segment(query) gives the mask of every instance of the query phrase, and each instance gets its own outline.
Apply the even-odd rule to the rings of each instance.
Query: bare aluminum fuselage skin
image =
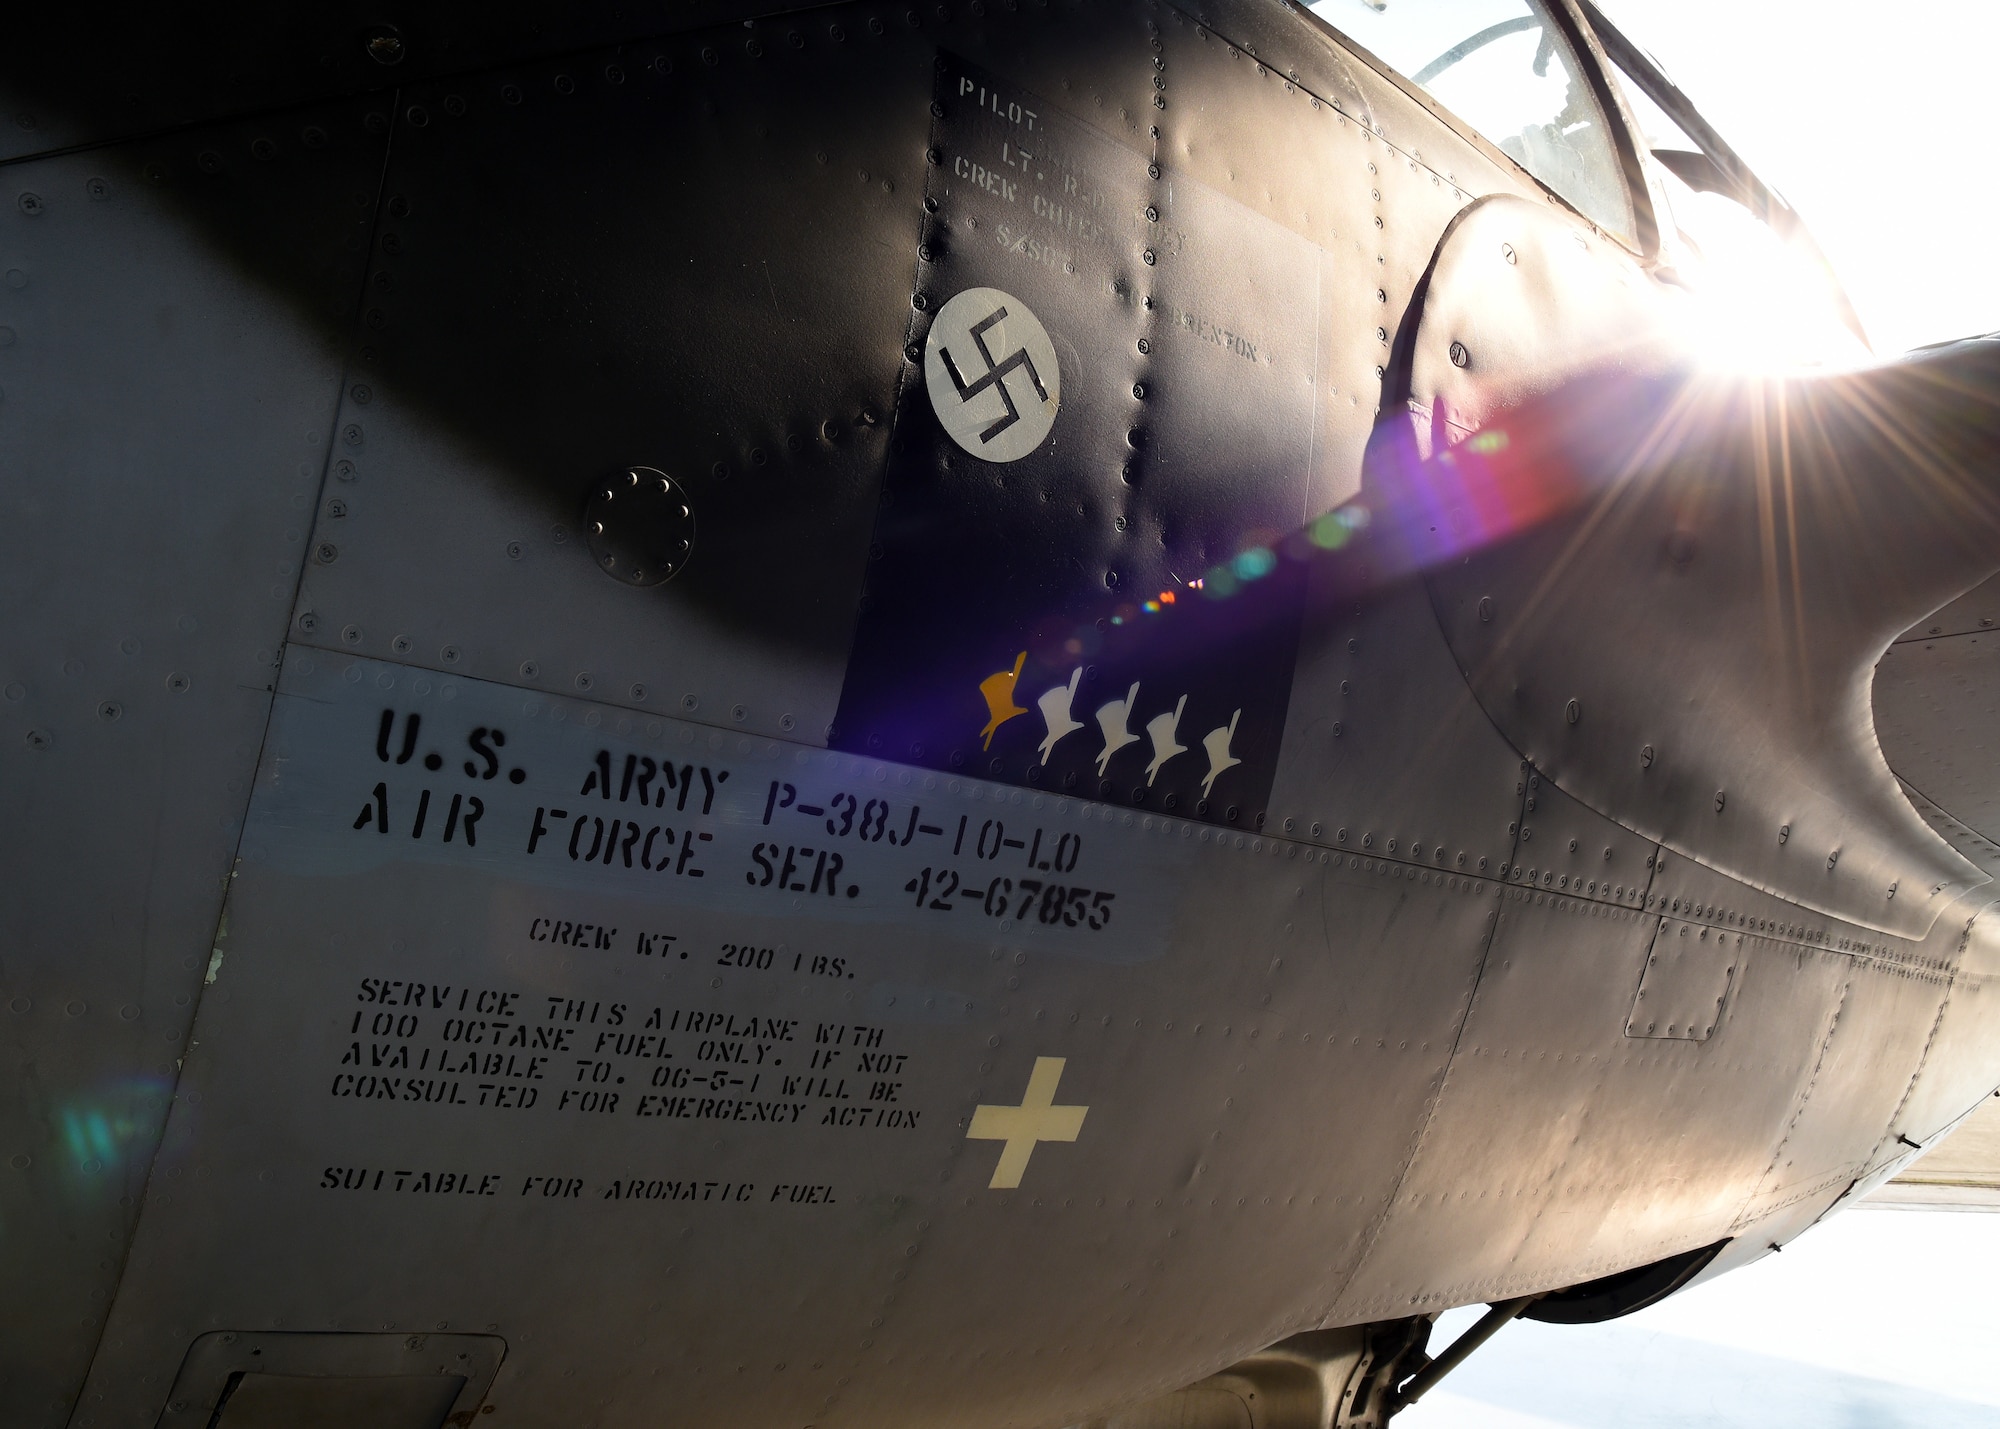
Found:
[[[0,238],[0,555],[12,600],[5,653],[0,1223],[10,1275],[0,1412],[13,1425],[208,1424],[214,1385],[294,1334],[300,1374],[460,1373],[512,1424],[1058,1424],[1183,1385],[1289,1334],[1558,1289],[1727,1240],[1716,1269],[1743,1263],[1889,1175],[2000,1080],[1985,876],[1931,833],[1898,793],[1869,726],[1867,670],[1894,632],[1990,573],[1974,541],[1889,600],[1826,585],[1832,616],[1766,628],[1757,486],[1635,486],[1614,521],[1527,528],[1371,578],[1316,520],[1396,499],[1363,464],[1379,423],[1478,407],[1455,383],[1536,372],[1602,314],[1666,306],[1646,259],[1578,217],[1303,14],[1265,3],[954,2],[550,20],[522,34],[471,15],[380,66],[340,22],[301,21],[229,87],[238,35],[218,34],[213,83],[151,81],[131,39],[115,86],[56,68],[11,143]],[[945,428],[924,363],[934,315],[975,288],[1015,299],[1043,328],[1061,389],[1047,437],[1017,460],[983,462]],[[1799,568],[1846,571],[1842,533],[1804,520]],[[1772,649],[1798,656],[1791,683],[1755,684]]]

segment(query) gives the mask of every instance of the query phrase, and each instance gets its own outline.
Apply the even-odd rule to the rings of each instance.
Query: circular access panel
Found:
[[[593,491],[584,518],[589,548],[599,569],[621,584],[634,587],[658,585],[674,577],[688,563],[696,529],[687,492],[668,475],[654,468],[632,467]]]

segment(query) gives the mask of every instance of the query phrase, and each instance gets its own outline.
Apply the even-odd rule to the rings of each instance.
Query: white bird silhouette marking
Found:
[[[1202,743],[1209,761],[1209,769],[1203,781],[1203,799],[1207,798],[1217,777],[1229,768],[1242,763],[1230,753],[1230,746],[1241,712],[1240,708],[1234,712],[1228,725],[1211,731],[1203,737]]]
[[[1099,775],[1103,776],[1111,758],[1126,745],[1137,742],[1138,737],[1129,730],[1129,719],[1139,686],[1139,682],[1133,682],[1124,700],[1108,702],[1097,710],[1096,717],[1104,736],[1105,744],[1097,760]]]
[[[1045,767],[1056,744],[1068,735],[1085,727],[1072,717],[1073,699],[1084,670],[1079,666],[1074,669],[1067,686],[1052,687],[1037,698],[1037,704],[1047,727],[1047,733],[1040,746],[1041,764]]]
[[[1147,723],[1146,732],[1152,743],[1153,757],[1147,768],[1147,786],[1151,787],[1164,764],[1187,749],[1177,741],[1177,729],[1187,698],[1183,694],[1172,713],[1159,714]]]

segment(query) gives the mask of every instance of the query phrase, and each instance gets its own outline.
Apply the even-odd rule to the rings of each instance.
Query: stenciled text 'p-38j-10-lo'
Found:
[[[2000,350],[1977,339],[1878,362],[1797,217],[1587,0],[891,0],[627,4],[161,9],[110,27],[72,8],[26,16],[0,56],[0,574],[9,600],[0,665],[0,1252],[7,1268],[0,1419],[25,1426],[641,1426],[1382,1426],[1507,1317],[1600,1321],[1757,1258],[1894,1176],[2000,1083],[2000,753],[1975,720],[2000,690]],[[1495,1307],[1457,1346],[1426,1345],[1440,1312]]]

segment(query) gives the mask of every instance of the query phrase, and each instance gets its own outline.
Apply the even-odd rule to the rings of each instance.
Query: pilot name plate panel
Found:
[[[1262,827],[1296,661],[1303,574],[1272,550],[1304,520],[1314,418],[1319,250],[1298,234],[1185,178],[1023,88],[945,55],[939,58],[911,356],[925,372],[904,384],[889,453],[864,605],[831,742],[835,748],[1246,829]]]

